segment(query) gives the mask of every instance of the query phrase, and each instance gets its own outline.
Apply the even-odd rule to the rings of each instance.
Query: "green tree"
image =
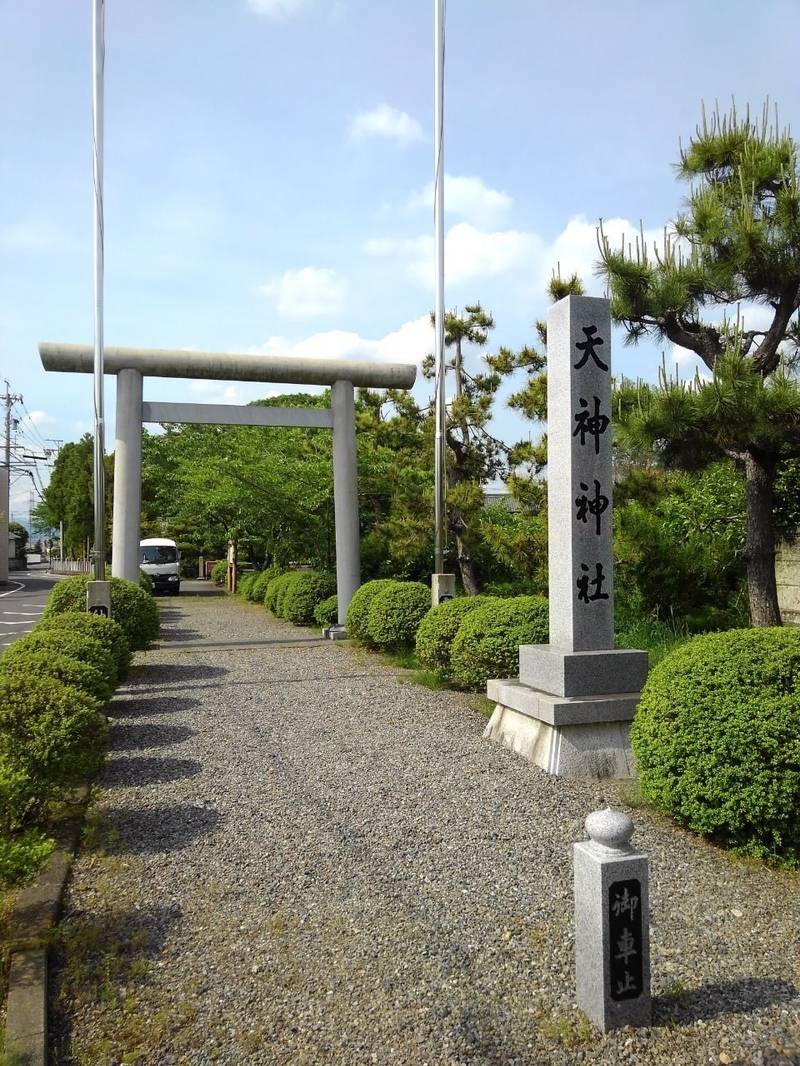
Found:
[[[700,467],[726,456],[745,474],[747,528],[744,548],[752,623],[763,627],[781,624],[775,578],[774,487],[785,462],[800,456],[800,390],[793,370],[800,333],[796,316],[800,304],[800,202],[797,143],[765,116],[760,124],[733,112],[705,117],[679,160],[678,173],[693,184],[684,212],[665,235],[663,248],[652,253],[641,239],[634,249],[614,248],[601,236],[601,272],[608,282],[613,319],[625,328],[632,343],[648,335],[694,351],[711,373],[711,380],[678,381],[662,373],[657,386],[623,383],[617,391],[617,434],[629,447],[653,450],[663,464],[687,468]],[[745,329],[736,312],[718,325],[720,312],[749,301],[769,311],[766,329]]]
[[[64,523],[64,548],[69,555],[83,555],[87,544],[93,540],[94,526],[93,485],[93,436],[87,433],[77,442],[68,443],[61,448],[55,461],[49,482],[43,493],[43,499],[34,512],[38,529],[58,529],[60,522]],[[111,511],[113,492],[113,456],[106,456],[105,468],[106,522],[107,531],[106,542],[110,545]]]

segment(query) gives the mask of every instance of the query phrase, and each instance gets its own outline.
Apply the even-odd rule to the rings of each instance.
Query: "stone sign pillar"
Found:
[[[647,652],[614,649],[613,601],[612,506],[611,330],[609,304],[605,299],[569,296],[552,306],[548,320],[548,508],[550,644],[520,647],[520,679],[488,681],[487,693],[497,704],[484,736],[509,746],[553,774],[593,778],[634,776],[627,733],[648,668]]]
[[[586,820],[586,830],[591,840],[574,844],[575,946],[577,1004],[603,1032],[627,1026],[648,1026],[651,1022],[648,865],[647,856],[634,852],[629,843],[634,827],[631,818],[620,812],[608,809],[591,813]]]

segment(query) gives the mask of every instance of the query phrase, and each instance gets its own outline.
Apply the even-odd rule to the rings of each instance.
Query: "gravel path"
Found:
[[[617,787],[554,779],[480,738],[485,721],[466,696],[401,683],[395,672],[363,654],[270,619],[262,609],[213,595],[190,595],[164,602],[165,639],[157,649],[139,657],[131,680],[114,701],[112,743],[86,847],[75,865],[53,984],[58,1027],[55,1062],[97,1066],[107,1063],[409,1064],[672,1063],[800,1063],[800,879],[731,858],[638,809],[636,841],[652,858],[652,956],[655,1025],[602,1037],[589,1029],[573,1003],[571,849],[588,811],[618,800]]]

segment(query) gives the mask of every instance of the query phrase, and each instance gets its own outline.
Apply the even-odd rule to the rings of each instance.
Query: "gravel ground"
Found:
[[[270,619],[262,609],[213,595],[191,595],[164,602],[164,642],[139,658],[130,681],[113,702],[112,745],[85,848],[74,868],[53,982],[55,1062],[99,1066],[105,1063],[407,1064],[674,1063],[800,1064],[800,879],[732,858],[638,809],[635,841],[651,857],[653,1028],[599,1036],[574,1007],[570,850],[590,810],[619,801],[618,787],[554,779],[480,738],[485,721],[468,697],[399,682],[397,672],[363,654]]]

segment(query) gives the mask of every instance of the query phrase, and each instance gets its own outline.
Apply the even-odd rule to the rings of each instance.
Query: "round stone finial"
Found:
[[[634,824],[630,817],[622,812],[613,810],[609,807],[603,810],[594,811],[586,818],[585,829],[591,840],[595,844],[612,851],[624,851],[628,849],[630,839],[634,830]]]

